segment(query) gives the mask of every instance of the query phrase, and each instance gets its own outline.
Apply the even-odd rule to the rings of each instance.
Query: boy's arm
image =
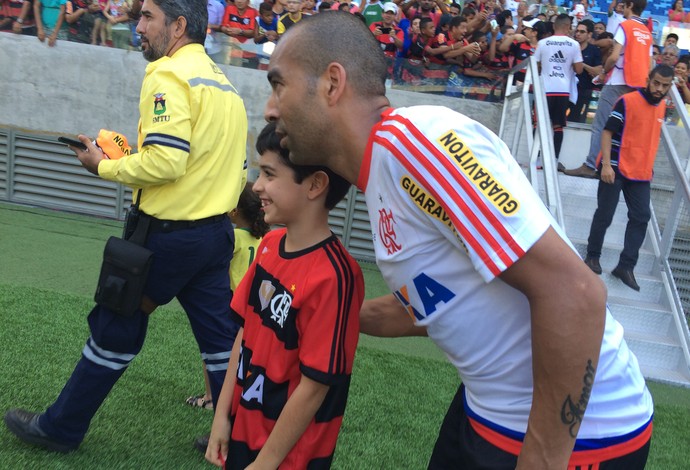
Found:
[[[205,457],[207,461],[221,468],[228,456],[228,445],[231,432],[230,415],[239,361],[239,355],[244,329],[240,328],[234,343],[229,360],[228,367],[220,394],[215,409],[213,422]]]
[[[302,374],[299,384],[288,400],[266,442],[255,460],[247,469],[272,468],[277,468],[302,435],[315,415],[328,393],[329,386],[315,381]]]

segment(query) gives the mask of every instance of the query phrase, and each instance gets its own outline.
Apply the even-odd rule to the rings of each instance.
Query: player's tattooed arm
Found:
[[[586,366],[585,373],[583,377],[583,387],[578,401],[574,401],[570,394],[567,396],[561,408],[561,420],[563,424],[569,427],[569,433],[572,438],[576,438],[578,431],[583,419],[591,394],[596,371],[591,359],[589,359]]]

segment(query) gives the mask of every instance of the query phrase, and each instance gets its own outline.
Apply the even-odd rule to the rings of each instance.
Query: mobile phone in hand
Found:
[[[67,145],[72,146],[81,150],[85,150],[87,149],[86,145],[81,142],[81,141],[67,137],[61,136],[62,137],[58,137],[58,141]]]

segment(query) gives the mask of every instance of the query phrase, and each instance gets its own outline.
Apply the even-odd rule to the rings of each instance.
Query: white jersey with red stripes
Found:
[[[506,146],[494,133],[475,121],[444,107],[417,106],[386,111],[372,131],[357,185],[364,192],[371,222],[377,263],[390,289],[456,367],[466,387],[466,402],[469,413],[494,429],[510,434],[525,433],[532,398],[532,365],[529,306],[525,296],[496,277],[522,257],[550,226],[567,239],[536,194]],[[636,431],[649,422],[653,411],[652,401],[636,359],[623,339],[623,329],[607,310],[605,333],[594,387],[577,441],[620,436]]]

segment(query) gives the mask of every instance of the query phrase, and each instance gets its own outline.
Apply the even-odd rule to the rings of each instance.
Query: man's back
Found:
[[[139,153],[99,169],[102,176],[117,174],[120,181],[135,187],[145,187],[142,194],[141,211],[158,218],[195,220],[227,212],[236,206],[242,184],[238,184],[237,177],[245,172],[247,121],[244,105],[236,90],[221,71],[205,53],[202,45],[194,44],[181,48],[172,58],[164,57],[148,65],[140,97],[140,117]],[[150,162],[153,149],[149,146],[156,146],[155,162]],[[148,167],[143,173],[140,167]]]

